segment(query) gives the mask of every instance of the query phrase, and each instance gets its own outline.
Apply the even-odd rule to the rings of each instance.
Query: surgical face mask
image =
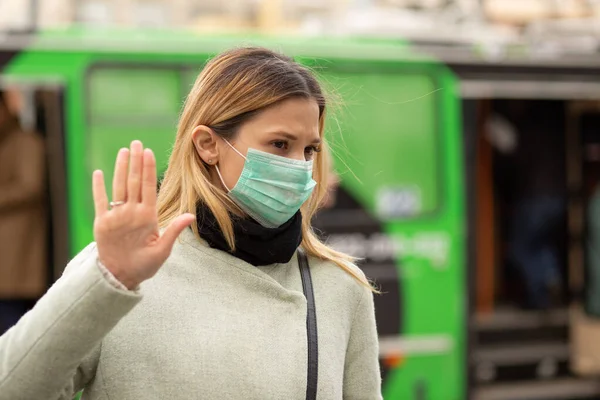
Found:
[[[230,190],[225,183],[218,167],[216,169],[223,185],[228,191],[230,198],[245,212],[264,227],[271,228],[279,227],[292,218],[311,194],[316,183],[312,178],[313,161],[294,160],[264,152],[250,148],[246,157],[226,140],[224,141],[238,154],[245,159],[243,170],[235,186]]]

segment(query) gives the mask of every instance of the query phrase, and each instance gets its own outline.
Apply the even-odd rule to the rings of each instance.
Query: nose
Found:
[[[295,160],[306,161],[306,157],[303,148],[302,150],[296,151],[292,154],[291,153],[289,158]]]

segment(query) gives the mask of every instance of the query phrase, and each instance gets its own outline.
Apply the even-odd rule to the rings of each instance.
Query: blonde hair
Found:
[[[230,213],[240,211],[222,189],[212,183],[208,167],[196,151],[192,138],[192,131],[199,125],[208,126],[219,136],[229,140],[235,136],[239,127],[263,109],[286,99],[298,97],[315,99],[319,107],[319,127],[322,140],[322,151],[316,154],[314,161],[313,178],[317,184],[311,196],[302,207],[302,247],[308,255],[333,262],[362,284],[372,289],[371,285],[362,273],[353,266],[354,258],[331,248],[319,240],[312,228],[311,221],[327,191],[327,183],[331,160],[324,135],[325,108],[326,102],[319,83],[308,69],[285,56],[264,48],[239,48],[222,53],[211,60],[201,72],[185,102],[168,166],[158,194],[158,217],[160,226],[165,227],[177,216],[189,212],[195,214],[198,203],[203,202],[213,213],[231,249],[235,247],[234,233]],[[192,224],[194,234],[199,235],[197,224]]]

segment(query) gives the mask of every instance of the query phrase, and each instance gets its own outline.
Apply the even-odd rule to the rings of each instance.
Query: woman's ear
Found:
[[[213,165],[217,163],[219,158],[219,153],[217,143],[217,137],[211,129],[204,125],[199,125],[194,130],[192,134],[192,139],[197,152],[203,161],[209,165]]]

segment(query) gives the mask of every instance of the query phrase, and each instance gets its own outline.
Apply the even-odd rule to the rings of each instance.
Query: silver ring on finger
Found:
[[[125,203],[125,201],[111,201],[109,204],[111,208],[112,208],[126,204]]]

